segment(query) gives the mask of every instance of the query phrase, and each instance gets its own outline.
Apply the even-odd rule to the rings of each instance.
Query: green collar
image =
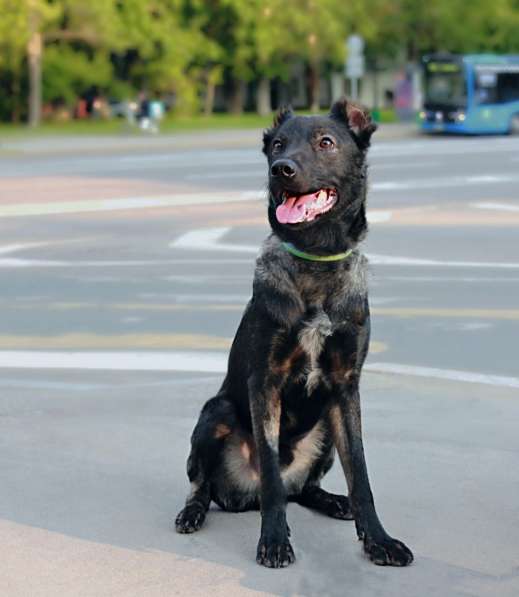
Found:
[[[331,262],[343,260],[350,256],[353,250],[352,248],[345,252],[332,255],[321,256],[312,254],[302,251],[298,249],[291,243],[286,242],[282,242],[282,246],[286,251],[295,256],[309,261],[322,262]]]

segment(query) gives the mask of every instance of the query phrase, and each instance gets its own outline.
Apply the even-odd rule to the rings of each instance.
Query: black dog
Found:
[[[370,559],[377,564],[403,566],[414,560],[411,551],[401,542],[389,536],[378,519],[366,469],[361,432],[359,377],[369,347],[370,321],[365,274],[366,260],[355,247],[366,233],[366,153],[375,127],[366,111],[344,99],[333,106],[329,116],[295,117],[288,109],[279,113],[270,129],[265,132],[263,150],[269,159],[269,219],[272,229],[257,260],[252,297],[244,313],[230,353],[227,375],[217,396],[206,402],[192,436],[192,447],[188,462],[188,474],[192,489],[185,506],[176,519],[177,532],[190,533],[202,527],[211,499],[226,511],[240,511],[261,508],[261,534],[257,550],[257,562],[268,567],[284,567],[295,560],[286,519],[286,501],[291,500],[335,518],[355,520],[357,532]],[[321,479],[331,467],[337,449],[349,489],[349,497],[330,494],[320,487]]]

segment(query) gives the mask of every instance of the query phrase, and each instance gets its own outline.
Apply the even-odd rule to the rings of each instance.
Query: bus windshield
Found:
[[[463,71],[460,65],[452,62],[431,62],[426,64],[425,73],[425,107],[432,109],[443,107],[454,108],[465,108],[467,101],[466,83]]]

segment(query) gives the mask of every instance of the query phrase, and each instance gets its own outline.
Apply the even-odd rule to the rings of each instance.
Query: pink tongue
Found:
[[[278,221],[283,224],[287,223],[291,224],[300,222],[304,220],[306,212],[305,205],[306,203],[314,200],[316,196],[316,192],[311,194],[304,195],[297,197],[289,197],[280,205],[276,209],[276,216]]]

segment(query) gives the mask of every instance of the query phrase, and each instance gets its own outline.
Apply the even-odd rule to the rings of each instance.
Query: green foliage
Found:
[[[123,10],[123,16],[128,26],[134,25],[132,36],[139,58],[131,68],[130,75],[138,85],[157,93],[175,93],[177,98],[176,109],[181,112],[188,112],[197,104],[197,83],[202,75],[202,69],[205,62],[219,59],[218,46],[201,32],[201,20],[197,18],[185,19],[182,13],[184,2],[177,0],[157,0],[152,3],[136,0],[132,0],[134,7],[133,13],[126,4]]]
[[[43,68],[43,102],[52,102],[61,101],[68,105],[73,106],[78,96],[84,93],[93,86],[106,89],[109,85],[111,79],[112,71],[108,56],[100,52],[95,53],[91,58],[84,52],[75,50],[63,44],[50,46],[44,53]]]
[[[425,3],[419,0],[250,0],[0,0],[0,82],[5,89],[0,101],[0,114],[20,112],[19,106],[27,100],[27,46],[34,32],[41,34],[43,43],[43,101],[62,100],[69,104],[93,85],[120,99],[146,88],[152,94],[174,96],[176,112],[193,112],[199,107],[205,89],[218,83],[289,77],[295,63],[305,64],[315,79],[322,70],[341,69],[345,58],[344,39],[354,31],[366,38],[368,58],[379,61],[385,58],[416,59],[424,52],[443,50],[454,52],[519,52],[519,0],[472,0],[437,0]]]
[[[469,4],[464,0],[438,0],[434,2],[423,2],[419,0],[368,0],[375,15],[378,26],[378,35],[374,42],[376,52],[381,53],[388,50],[394,55],[404,47],[410,58],[416,59],[423,53],[434,51],[446,51],[454,53],[502,52],[509,53],[519,50],[519,2],[515,0],[473,0]]]

